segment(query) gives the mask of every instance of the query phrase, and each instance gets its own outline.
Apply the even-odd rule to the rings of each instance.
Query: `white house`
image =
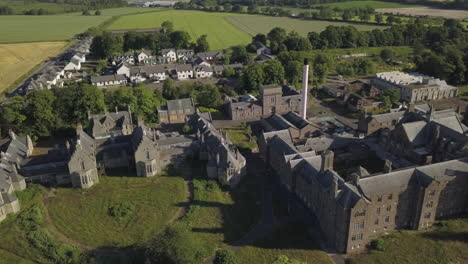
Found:
[[[194,55],[194,51],[191,49],[180,49],[176,51],[177,55],[177,59],[181,62],[183,61],[184,62],[190,61],[193,57]]]
[[[119,75],[125,75],[127,78],[130,77],[130,67],[128,67],[125,63],[121,63],[117,66],[116,70],[116,74]]]
[[[64,70],[66,71],[70,71],[79,70],[81,69],[81,63],[80,59],[76,58],[75,57],[75,56],[71,58],[69,62],[65,64]]]
[[[200,57],[197,57],[192,63],[194,64],[192,65],[205,66],[210,67],[211,65],[208,61]]]
[[[188,79],[193,78],[193,69],[191,65],[189,64],[178,64],[177,66],[176,64],[175,70],[177,75],[177,79],[180,80],[184,80]]]
[[[120,74],[118,75],[110,75],[96,76],[92,76],[91,79],[91,83],[99,87],[111,85],[123,85],[127,83],[127,79],[125,76],[125,75]]]
[[[152,55],[150,51],[143,50],[141,51],[136,55],[138,63],[148,63],[148,59],[152,57]]]
[[[161,56],[168,62],[175,62],[177,59],[177,55],[175,50],[173,49],[162,49],[161,52]]]
[[[199,79],[200,78],[205,78],[212,77],[213,75],[213,70],[212,68],[207,66],[202,65],[200,66],[194,66],[193,69],[195,78]]]

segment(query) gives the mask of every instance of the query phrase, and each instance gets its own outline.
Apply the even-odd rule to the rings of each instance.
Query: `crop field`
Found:
[[[426,7],[413,7],[411,8],[380,8],[376,10],[377,12],[386,13],[399,14],[403,15],[420,16],[441,17],[446,18],[463,19],[468,18],[468,10],[457,10],[441,9]]]
[[[197,11],[171,10],[162,12],[141,14],[121,17],[109,26],[108,29],[136,29],[160,27],[161,23],[167,20],[172,21],[176,30],[186,30],[191,36],[193,41],[203,34],[207,34],[211,50],[215,50],[225,48],[231,46],[249,43],[251,38],[248,34],[238,29],[223,18],[231,14],[217,13],[212,13]]]
[[[179,10],[171,10],[162,12],[141,14],[125,16],[119,18],[110,25],[107,29],[138,29],[159,27],[163,21],[168,20],[173,21],[176,30],[185,30],[189,32],[193,40],[206,33],[212,50],[220,49],[235,45],[247,44],[251,39],[252,36],[258,33],[266,33],[273,28],[278,26],[290,30],[295,30],[299,33],[305,35],[311,31],[321,31],[329,25],[349,25],[349,23],[314,21],[308,21],[282,17],[273,17],[257,15],[244,15],[234,14]],[[379,26],[359,25],[354,25],[360,30],[369,30]]]
[[[0,16],[0,30],[1,34],[0,43],[34,42],[43,41],[53,41],[66,40],[70,39],[77,34],[84,32],[89,28],[100,24],[114,16],[142,12],[155,11],[160,9],[136,8],[122,8],[104,9],[101,16],[82,16],[81,13],[72,13],[57,15],[31,16],[18,15],[6,16]]]
[[[51,3],[31,1],[6,0],[0,0],[0,6],[7,6],[12,8],[14,14],[23,14],[24,11],[34,9],[38,9],[42,8],[49,14],[54,14],[68,12],[75,10],[79,10],[83,7],[79,5],[60,4],[58,3]]]
[[[53,56],[59,53],[66,44],[66,42],[39,42],[37,43],[28,43],[6,44],[0,44],[0,94],[9,87],[18,79],[29,72],[37,65],[45,60],[49,57]]]
[[[132,177],[100,177],[100,183],[87,190],[60,188],[56,196],[52,198],[47,205],[53,225],[65,236],[89,246],[110,246],[123,247],[146,241],[167,225],[176,214],[179,208],[178,204],[184,202],[186,196],[184,180],[180,177],[158,175],[150,178]]]
[[[281,17],[259,16],[231,16],[225,19],[241,30],[250,35],[254,35],[258,33],[266,33],[275,27],[280,27],[284,28],[288,31],[294,30],[305,37],[311,31],[320,32],[324,30],[327,26],[332,25],[337,26],[352,25],[359,30],[371,30],[377,28],[383,28],[380,26],[364,25],[341,22],[316,21],[295,19],[291,18]]]

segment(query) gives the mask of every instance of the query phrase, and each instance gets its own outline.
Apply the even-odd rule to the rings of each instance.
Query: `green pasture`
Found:
[[[330,3],[315,5],[313,6],[325,6],[333,8],[337,7],[342,8],[366,7],[366,6],[371,7],[375,9],[380,8],[401,8],[414,7],[418,7],[421,5],[409,4],[402,4],[397,2],[377,1],[346,1],[344,2]]]
[[[143,242],[152,237],[169,223],[179,209],[179,203],[184,202],[186,192],[183,178],[165,175],[159,175],[151,178],[131,177],[100,177],[100,183],[87,190],[64,188],[58,189],[58,193],[47,205],[53,225],[66,236],[89,246],[109,246],[124,247]],[[123,217],[115,217],[110,210],[124,205],[128,205],[133,208]]]
[[[176,30],[186,30],[191,36],[193,41],[203,34],[207,34],[211,50],[221,49],[236,45],[247,44],[252,39],[249,35],[237,28],[223,18],[232,14],[218,13],[213,13],[197,11],[175,10],[169,10],[164,12],[150,13],[125,16],[119,18],[110,25],[107,29],[136,29],[160,27],[161,23],[167,20],[172,21]]]
[[[341,26],[352,25],[359,30],[371,30],[377,28],[384,28],[381,26],[366,25],[358,24],[354,24],[343,22],[315,21],[317,20],[305,20],[283,17],[257,16],[253,15],[246,16],[230,16],[225,19],[241,30],[251,35],[254,35],[258,33],[266,33],[275,27],[281,27],[289,31],[293,30],[305,36],[310,32],[322,32],[328,25]]]
[[[79,5],[74,5],[59,3],[51,3],[35,1],[29,1],[7,0],[0,0],[0,6],[7,6],[13,9],[14,14],[23,14],[24,11],[34,9],[42,9],[46,10],[49,14],[53,14],[62,13],[80,10],[83,7]]]
[[[18,15],[6,16],[0,16],[0,30],[1,34],[0,43],[33,42],[67,40],[72,38],[77,34],[81,33],[92,27],[97,26],[112,17],[127,14],[160,10],[159,9],[137,8],[127,7],[123,8],[104,9],[101,16],[82,16],[81,13],[72,13],[57,15],[31,16]]]

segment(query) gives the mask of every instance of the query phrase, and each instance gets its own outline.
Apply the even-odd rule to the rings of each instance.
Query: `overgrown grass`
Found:
[[[237,253],[241,263],[271,264],[281,255],[287,256],[288,258],[307,263],[314,263],[329,264],[333,263],[326,253],[320,250],[316,242],[311,239],[306,231],[307,229],[306,225],[299,223],[295,223],[279,229],[270,235],[259,241],[255,242],[253,246],[247,246],[240,249]]]
[[[468,101],[468,85],[464,85],[466,86],[462,86],[458,87],[459,91],[458,93],[458,97],[463,100]]]
[[[60,244],[53,240],[45,228],[43,220],[43,209],[42,196],[45,190],[42,186],[36,185],[29,185],[25,191],[17,193],[22,208],[19,214],[11,215],[0,224],[0,236],[3,240],[0,244],[0,260],[15,260],[10,262],[0,262],[3,263],[72,263],[72,258],[76,261],[80,256],[80,252],[70,247]],[[85,263],[84,260],[74,263]]]
[[[194,200],[188,212],[180,222],[181,225],[185,225],[193,232],[194,236],[202,242],[204,249],[204,257],[208,257],[214,253],[215,249],[226,246],[247,234],[259,220],[260,215],[259,211],[260,205],[256,181],[251,175],[247,175],[241,183],[235,188],[231,190],[222,189],[215,180],[207,180],[204,165],[196,162],[192,166],[192,171],[195,178],[193,181],[194,188]]]
[[[229,128],[225,128],[223,129],[227,134],[229,139],[240,149],[249,149],[251,150],[256,148],[257,146],[256,141],[253,137],[251,140],[249,134],[251,135],[252,133],[249,129],[247,125],[240,125],[242,126],[238,126]]]
[[[100,177],[100,184],[86,190],[63,188],[58,189],[57,195],[50,200],[48,207],[52,221],[58,230],[68,237],[87,245],[96,247],[107,246],[123,247],[142,243],[152,237],[166,226],[174,216],[185,198],[185,185],[182,178],[164,174],[149,178],[125,177]],[[118,216],[114,216],[112,212]]]
[[[432,231],[425,232],[407,231],[397,232],[380,238],[374,245],[378,245],[378,250],[372,250],[367,254],[361,254],[352,259],[352,263],[358,264],[377,263],[385,264],[388,263],[436,264],[441,263],[468,263],[468,219],[459,219],[455,220],[443,221],[436,225]]]

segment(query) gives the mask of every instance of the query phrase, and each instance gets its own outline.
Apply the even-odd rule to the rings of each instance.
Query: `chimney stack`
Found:
[[[333,151],[329,150],[325,150],[321,155],[322,160],[321,163],[321,172],[323,172],[328,171],[333,169],[333,163],[334,155]]]
[[[386,173],[391,173],[392,169],[392,162],[390,160],[386,159],[384,165],[384,167],[383,172]]]
[[[307,114],[308,96],[308,73],[309,71],[308,58],[304,59],[303,71],[302,88],[302,101],[301,116],[304,120],[305,119],[307,118]]]

